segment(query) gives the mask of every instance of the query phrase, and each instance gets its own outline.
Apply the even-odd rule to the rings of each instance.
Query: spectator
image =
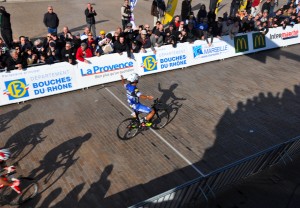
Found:
[[[238,11],[240,6],[241,0],[232,0],[231,4],[230,13],[230,17],[234,17],[235,15]]]
[[[222,26],[222,31],[221,36],[229,35],[229,33],[233,25],[232,26],[232,22],[231,19],[227,19],[227,21],[223,21]]]
[[[123,35],[124,33],[125,40],[128,44],[129,43],[135,39],[137,35],[137,31],[133,30],[132,27],[132,23],[128,23],[125,29]]]
[[[32,49],[33,49],[33,53],[37,54],[37,58],[39,59],[41,54],[44,50],[43,45],[43,43],[41,39],[38,39],[34,41],[34,45]]]
[[[71,42],[73,39],[73,37],[67,26],[64,26],[63,29],[62,33],[59,38],[63,43],[64,46],[66,42]]]
[[[218,21],[214,24],[213,24],[212,28],[213,26],[213,33],[214,37],[216,37],[220,38],[222,34],[222,27],[223,19],[222,17],[218,17]]]
[[[169,24],[173,24],[176,30],[179,28],[180,23],[180,19],[179,15],[175,15],[173,21]]]
[[[31,48],[27,49],[26,49],[25,53],[27,54],[25,55],[26,57],[27,64],[28,66],[34,64],[36,64],[38,60],[38,58],[37,54],[35,54]]]
[[[256,16],[259,12],[260,0],[254,0],[252,1],[251,10],[251,14],[252,16]]]
[[[57,33],[57,28],[59,25],[59,19],[56,13],[53,12],[53,8],[52,6],[48,6],[48,12],[44,14],[43,24],[44,22],[44,24],[47,28],[48,33],[54,34],[52,33]]]
[[[264,10],[263,13],[262,17],[260,19],[261,22],[267,22],[268,20],[268,10]]]
[[[75,56],[75,52],[73,47],[72,46],[71,42],[66,42],[65,47],[62,49],[61,54],[62,59],[61,60],[65,62],[67,62],[73,65],[76,64]]]
[[[53,60],[48,58],[47,55],[46,51],[45,53],[44,51],[41,55],[39,60],[38,61],[39,64],[53,64]]]
[[[81,42],[82,42],[80,38],[80,34],[78,31],[77,34],[76,32],[72,41],[73,48],[76,55],[76,53],[77,49],[81,46]]]
[[[90,31],[89,27],[85,27],[84,30],[85,31],[81,34],[80,39],[83,40],[87,39],[89,37],[87,37],[90,32]]]
[[[177,30],[177,32],[180,32],[176,34],[178,34],[185,28],[185,24],[184,21],[181,21],[179,26]]]
[[[131,9],[129,4],[129,0],[124,0],[124,3],[122,7],[121,8],[122,23],[123,29],[124,30],[127,24],[130,23],[131,13],[132,15]]]
[[[128,45],[125,41],[125,37],[124,36],[120,36],[118,41],[115,42],[113,48],[114,48],[114,52],[117,53],[119,53],[121,55],[124,53],[122,52],[127,52],[127,57],[131,58],[129,57],[131,57],[130,50]]]
[[[146,36],[148,35],[147,34],[146,30],[142,30],[140,35],[138,35],[136,39],[139,43],[141,46],[142,53],[143,51],[145,54],[146,50],[144,49],[152,48],[152,50],[154,50],[151,44],[150,38]]]
[[[170,35],[177,36],[177,30],[176,30],[174,25],[172,23],[171,25],[170,23],[169,28],[165,29],[165,33],[167,34],[168,32]]]
[[[87,27],[88,27],[91,32],[92,30],[92,32],[94,36],[95,39],[96,37],[95,17],[97,14],[93,7],[92,8],[91,3],[88,3],[87,6],[86,10],[85,8],[85,12]]]
[[[192,24],[193,22],[194,27],[197,23],[196,18],[193,13],[193,12],[188,16],[190,17],[186,20],[185,25],[186,25],[191,22]]]
[[[178,42],[182,43],[187,42],[187,34],[186,29],[183,29],[178,35],[177,37],[178,39],[177,38]]]
[[[85,58],[89,58],[93,56],[91,49],[87,47],[87,44],[83,42],[82,44],[81,42],[81,46],[77,49],[76,55],[76,59],[82,62],[87,63],[91,63]]]
[[[213,29],[214,28],[210,27],[209,26],[208,31],[207,30],[204,34],[204,39],[207,43],[209,47],[212,45],[214,37],[213,33]],[[210,38],[210,42],[209,40]]]
[[[271,6],[271,0],[266,0],[266,1],[262,6],[261,10],[262,14],[266,9],[269,15],[270,12]]]
[[[21,36],[19,37],[20,45],[19,43],[20,48],[20,52],[21,54],[26,53],[24,52],[28,49],[31,49],[32,47],[28,39],[29,38],[24,37],[26,36]]]
[[[108,33],[105,38],[98,43],[98,44],[101,49],[99,52],[102,50],[103,52],[103,54],[109,54],[113,52],[114,50],[114,45],[112,41],[112,37],[111,33]]]
[[[26,66],[23,61],[21,56],[19,56],[18,51],[14,49],[11,49],[9,52],[10,56],[7,58],[6,63],[7,68],[7,72],[11,72],[9,71],[17,69],[19,70],[23,70]]]
[[[88,38],[86,42],[88,47],[91,49],[94,54],[94,51],[92,49],[92,45],[96,42],[95,41],[91,32],[88,34]]]
[[[120,33],[117,31],[115,31],[113,37],[112,38],[112,42],[113,44],[117,41],[119,40]]]
[[[166,10],[166,6],[164,0],[153,0],[151,8],[151,14],[154,18],[154,24],[152,25],[155,25],[157,21],[160,21],[162,17],[163,17]]]
[[[188,18],[192,10],[191,5],[191,0],[184,0],[182,1],[181,12],[181,20],[185,22]]]
[[[1,6],[0,7],[0,21],[1,31],[1,35],[8,48],[11,48],[13,43],[13,38],[11,26],[10,15],[8,12],[7,13],[5,7]]]
[[[130,45],[130,49],[131,57],[133,56],[133,53],[140,53],[141,47],[141,46],[138,41],[134,40],[133,40]]]
[[[198,23],[200,20],[200,18],[204,18],[208,16],[207,15],[206,7],[203,3],[200,7],[200,8],[197,15],[197,19]]]
[[[49,46],[50,41],[52,41],[52,38],[51,33],[48,33],[46,37],[44,38],[43,43],[43,47],[45,51],[46,51]]]
[[[95,42],[98,44],[101,40],[105,39],[106,32],[103,30],[102,29],[99,33],[99,36],[96,37]]]
[[[187,34],[187,42],[192,43],[197,40],[197,32],[195,28],[194,27],[193,23],[191,22],[187,24],[189,25],[188,26],[186,30]]]
[[[216,21],[216,17],[215,10],[213,9],[209,11],[207,15],[208,20],[208,24],[210,25],[214,23]]]
[[[156,32],[155,31],[155,30],[159,30],[159,25],[162,23],[159,21],[158,20],[155,24],[155,25],[152,30],[152,33]],[[144,29],[142,26],[140,29],[140,31]]]
[[[51,61],[52,62],[59,61],[60,59],[60,52],[56,45],[55,41],[51,41],[49,44],[49,48],[48,46],[46,53],[47,51],[47,59],[48,57]]]
[[[163,41],[163,35],[162,37],[160,33],[157,29],[155,32],[155,33],[150,36],[150,41],[153,48],[155,47],[159,47],[162,46],[164,42]]]
[[[229,35],[232,40],[239,32],[240,28],[239,24],[239,20],[235,20],[233,25],[232,26],[229,31]]]

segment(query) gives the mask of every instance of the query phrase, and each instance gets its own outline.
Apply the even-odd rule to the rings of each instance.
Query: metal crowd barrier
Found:
[[[256,174],[280,162],[285,163],[292,160],[292,156],[299,152],[300,148],[300,136],[299,136],[281,144],[276,145],[265,150],[233,163],[212,172],[204,177],[200,177],[168,191],[146,200],[128,208],[164,208],[168,207],[173,208],[177,208],[184,207],[185,205],[202,202],[207,203],[210,199],[215,197],[216,193],[226,186],[233,184],[252,175]]]

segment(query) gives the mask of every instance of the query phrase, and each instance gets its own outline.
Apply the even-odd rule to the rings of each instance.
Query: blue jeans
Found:
[[[48,33],[52,33],[50,34],[54,33],[57,34],[57,28],[52,28],[48,27]]]

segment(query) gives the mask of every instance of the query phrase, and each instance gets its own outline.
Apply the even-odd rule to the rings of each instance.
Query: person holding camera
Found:
[[[128,23],[130,23],[130,21],[132,13],[129,3],[129,0],[124,0],[124,3],[122,7],[121,8],[122,23],[123,29],[124,31]]]
[[[96,38],[96,29],[95,25],[96,21],[95,22],[95,17],[97,14],[95,10],[92,6],[91,3],[88,3],[85,12],[87,27],[88,27],[91,32],[92,30],[93,37]]]

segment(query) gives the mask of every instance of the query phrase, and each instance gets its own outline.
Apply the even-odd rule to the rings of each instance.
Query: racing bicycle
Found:
[[[149,127],[143,126],[142,123],[139,112],[135,111],[135,117],[128,118],[122,121],[119,125],[117,129],[117,133],[118,137],[122,140],[126,140],[130,139],[134,137],[139,133],[145,130],[149,129]],[[168,124],[170,117],[169,113],[166,107],[165,106],[164,108],[162,103],[158,101],[158,98],[154,100],[154,102],[151,107],[155,110],[155,113],[153,117],[150,121],[152,124],[150,128],[156,130],[160,129],[164,127]]]
[[[4,204],[15,205],[19,205],[24,203],[28,201],[37,195],[38,191],[38,185],[33,178],[19,176],[19,177],[16,178],[20,180],[20,184],[19,186],[21,190],[21,194],[19,194],[9,186],[5,186],[0,189],[0,205],[6,205]],[[13,179],[16,172],[15,170],[14,172],[3,174],[0,176],[6,180],[6,178],[9,182],[12,177]]]

